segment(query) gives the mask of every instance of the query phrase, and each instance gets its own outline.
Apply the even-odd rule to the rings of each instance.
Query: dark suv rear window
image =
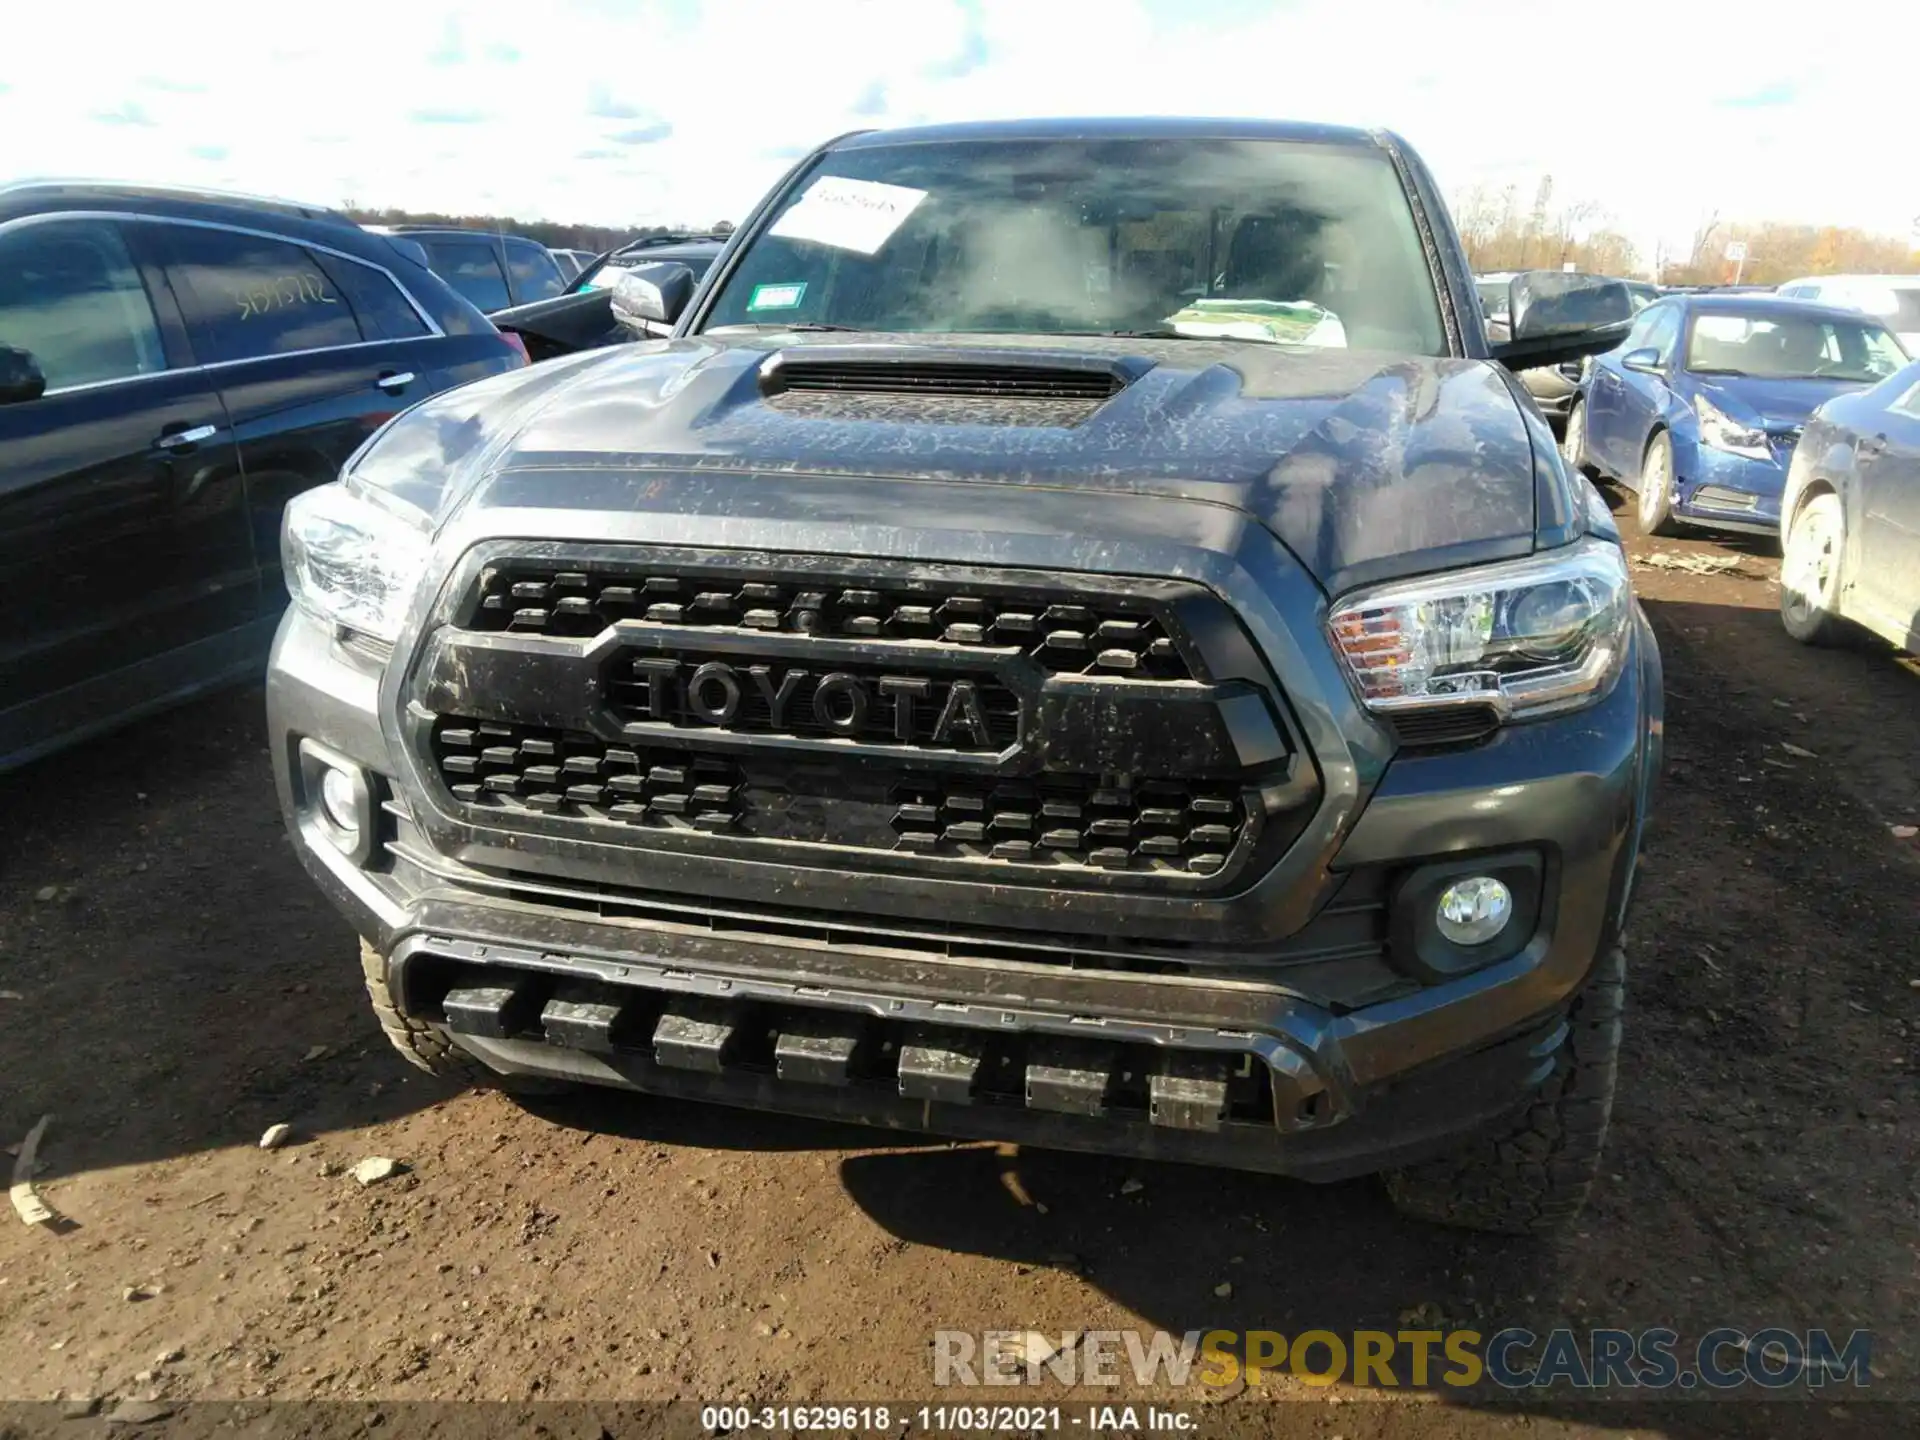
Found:
[[[512,303],[506,280],[493,246],[485,241],[423,238],[419,242],[427,252],[434,270],[455,289],[484,313],[506,308]]]
[[[364,338],[351,305],[313,255],[294,244],[222,230],[167,225],[153,227],[164,236],[170,275],[186,313],[197,358],[205,364],[357,344]]]
[[[554,297],[564,292],[565,282],[554,260],[543,248],[530,244],[509,242],[506,247],[512,290],[517,304]]]
[[[315,255],[315,259],[344,294],[369,338],[406,339],[430,334],[427,325],[392,280],[378,270],[337,256]]]

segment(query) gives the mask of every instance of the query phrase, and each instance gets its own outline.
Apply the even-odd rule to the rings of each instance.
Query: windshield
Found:
[[[1507,317],[1510,307],[1510,283],[1506,281],[1477,281],[1475,288],[1484,312],[1489,319]]]
[[[906,143],[830,153],[796,186],[770,224],[756,234],[715,300],[704,326],[809,324],[881,331],[1070,334],[1165,334],[1446,354],[1433,282],[1397,172],[1380,150],[1265,141],[1052,139]]]
[[[1872,383],[1892,374],[1908,362],[1894,336],[1881,325],[1772,312],[1763,314],[1707,313],[1695,317],[1687,351],[1687,370],[1774,379],[1819,378]]]

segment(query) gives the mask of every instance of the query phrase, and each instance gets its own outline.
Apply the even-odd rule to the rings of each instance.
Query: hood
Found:
[[[1536,445],[1507,376],[1488,362],[1246,343],[983,336],[886,336],[755,332],[628,345],[552,362],[430,400],[409,413],[363,458],[355,479],[403,494],[441,525],[458,509],[525,506],[536,483],[541,506],[565,505],[565,472],[592,473],[597,504],[605,505],[609,477],[642,490],[714,470],[763,476],[771,483],[845,493],[849,478],[1039,488],[1098,497],[1117,494],[1165,497],[1233,508],[1272,530],[1327,590],[1457,562],[1530,553],[1536,529]],[[1123,388],[1069,416],[1056,405],[895,393],[769,394],[761,370],[810,362],[852,366],[870,379],[903,366],[955,363],[992,363],[1015,376],[1073,367],[1112,371]]]
[[[1827,379],[1775,379],[1719,376],[1697,381],[1698,391],[1735,421],[1778,434],[1794,431],[1804,424],[1816,408],[1837,396],[1869,388],[1868,383]]]

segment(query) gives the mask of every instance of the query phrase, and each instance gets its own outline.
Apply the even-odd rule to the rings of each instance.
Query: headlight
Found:
[[[287,585],[294,602],[321,620],[392,644],[397,638],[408,605],[425,566],[430,542],[423,524],[415,524],[357,494],[346,481],[304,491],[288,503],[283,519],[282,556]]]
[[[1695,394],[1694,407],[1699,420],[1702,441],[1711,447],[1736,455],[1754,459],[1767,460],[1772,458],[1768,437],[1765,431],[1736,423],[1703,395]]]
[[[1376,713],[1392,713],[1476,703],[1490,706],[1504,718],[1531,718],[1577,708],[1598,698],[1610,687],[1626,653],[1631,613],[1631,594],[1622,549],[1604,540],[1587,540],[1549,554],[1360,591],[1337,602],[1328,618],[1331,637],[1363,702]]]

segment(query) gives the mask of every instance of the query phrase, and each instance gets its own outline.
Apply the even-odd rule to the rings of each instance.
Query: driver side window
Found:
[[[1678,311],[1671,306],[1654,308],[1641,317],[1652,321],[1640,343],[1641,348],[1652,348],[1656,353],[1658,363],[1663,366],[1671,361],[1680,329]]]

